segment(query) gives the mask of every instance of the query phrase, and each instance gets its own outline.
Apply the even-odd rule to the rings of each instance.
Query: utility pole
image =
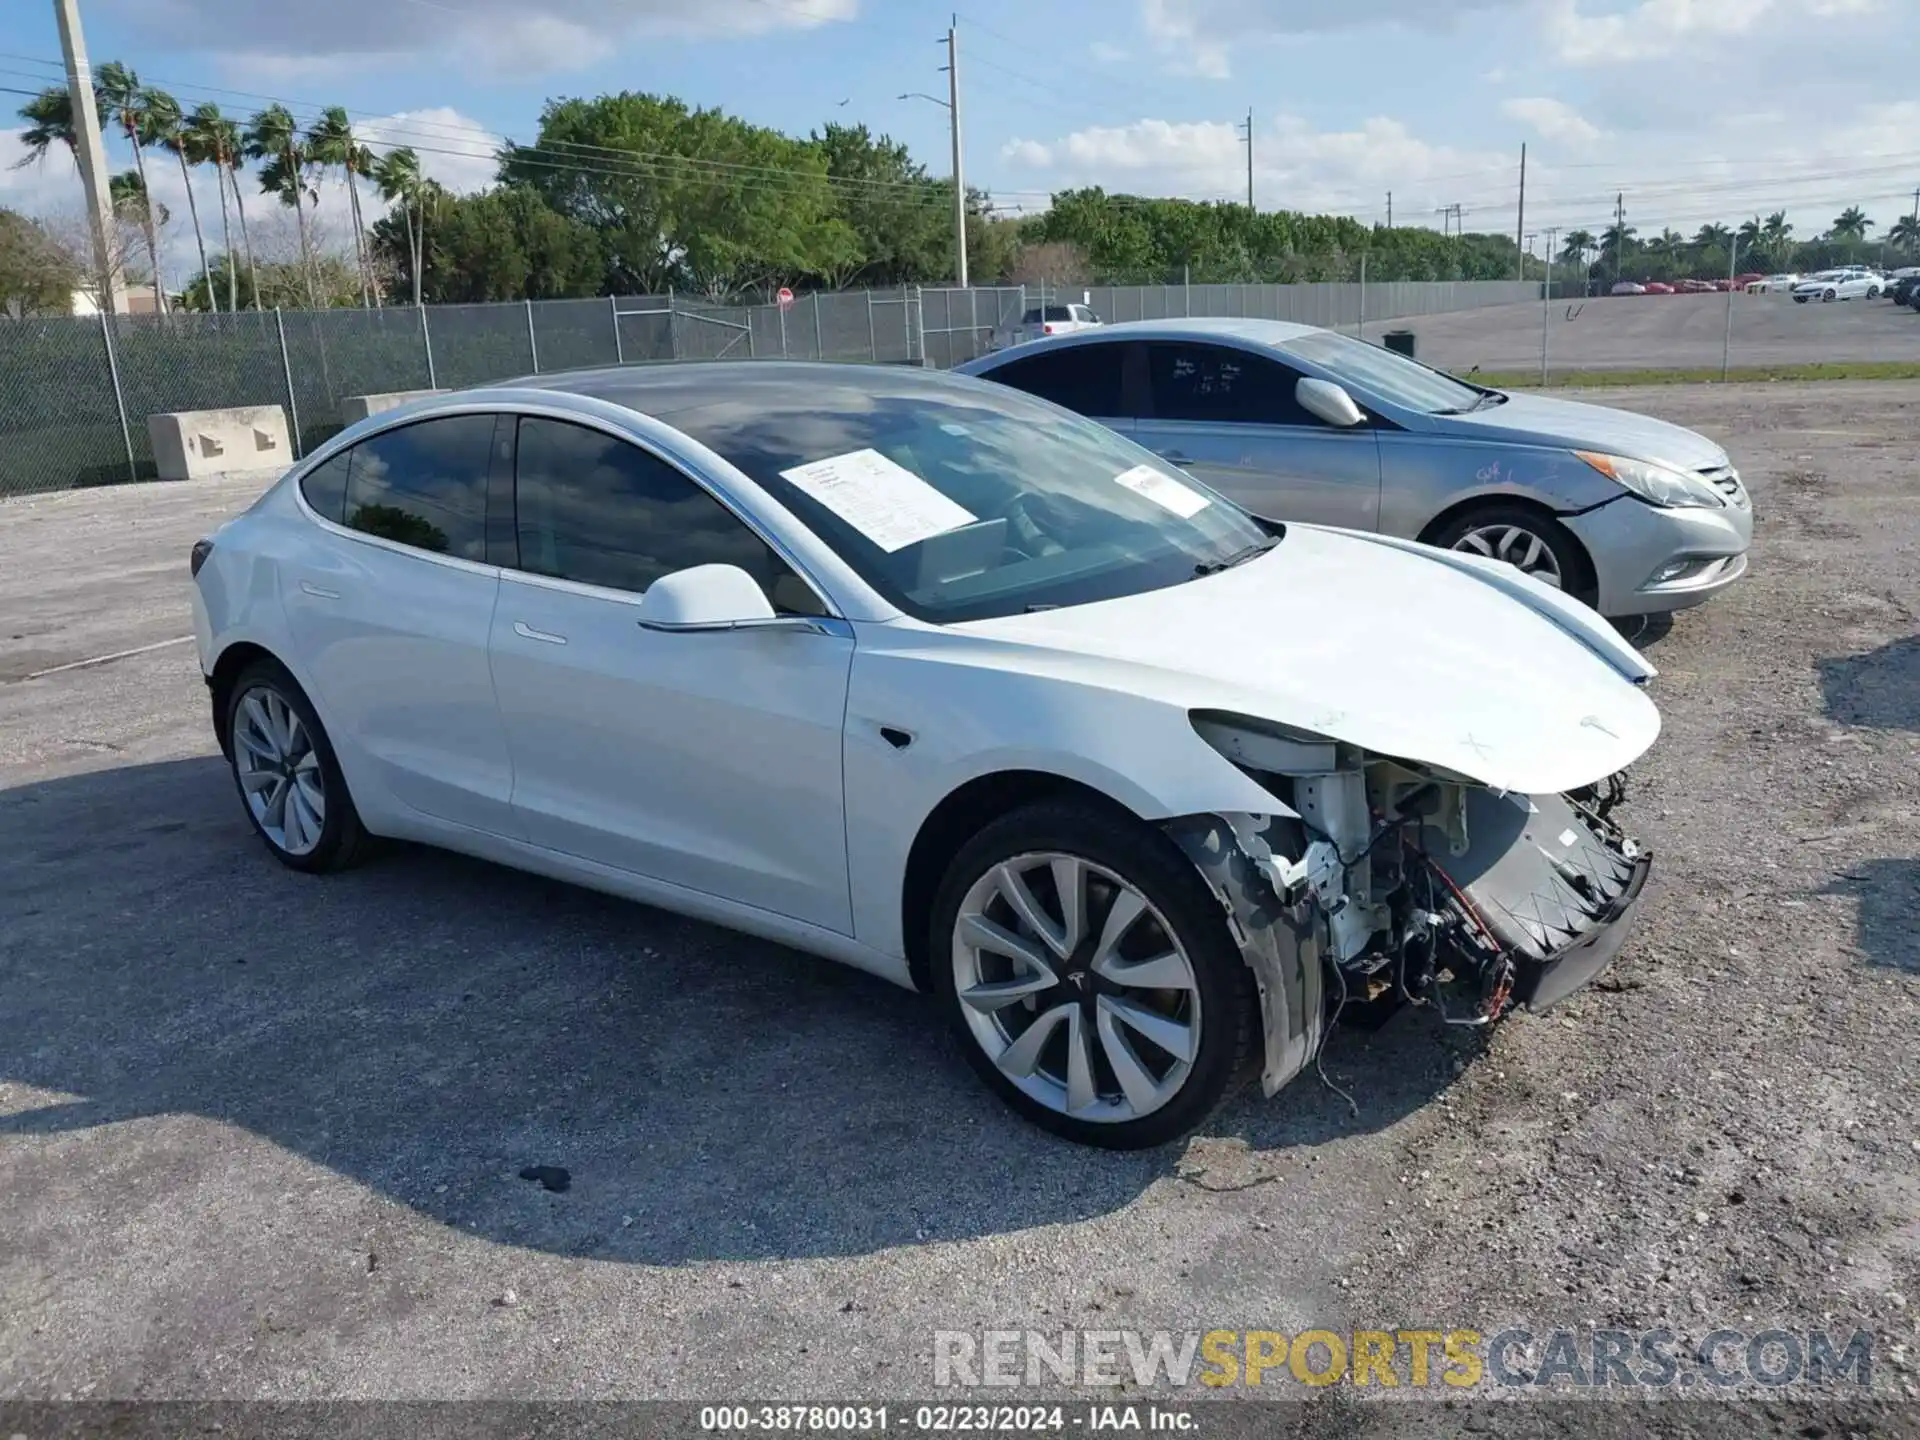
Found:
[[[110,189],[92,79],[77,0],[54,0],[65,64],[75,138],[74,151],[85,193],[101,309],[110,314],[121,310],[120,279],[109,245],[114,232]]]
[[[1524,231],[1526,179],[1527,153],[1527,145],[1523,142],[1520,161],[1519,184],[1518,215],[1516,229],[1516,247],[1520,242],[1519,237]],[[1525,280],[1525,263],[1523,255],[1519,261],[1519,279]]]
[[[964,178],[962,148],[961,108],[958,68],[957,15],[954,14],[946,36],[948,52],[949,100],[954,195],[955,267],[957,285],[964,289],[969,287],[966,229],[966,192]]]
[[[1247,149],[1247,204],[1251,213],[1255,207],[1254,172],[1254,131],[1253,112],[1250,108],[1244,125],[1235,128],[1244,128],[1244,139]]]
[[[1393,204],[1392,192],[1390,189],[1386,194],[1386,226],[1390,231],[1393,227],[1393,220],[1392,216]]]
[[[1621,277],[1621,267],[1625,243],[1624,206],[1624,193],[1617,193],[1616,202],[1615,252],[1615,284],[1619,284]]]
[[[1551,319],[1552,280],[1552,266],[1559,230],[1555,227],[1550,227],[1545,231],[1546,245],[1546,271],[1543,292],[1543,318],[1541,360],[1541,380],[1543,387],[1548,381],[1549,336]]]

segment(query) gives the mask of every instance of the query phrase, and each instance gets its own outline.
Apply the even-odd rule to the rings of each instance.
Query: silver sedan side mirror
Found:
[[[1296,384],[1295,398],[1298,404],[1309,413],[1331,425],[1341,428],[1350,428],[1364,424],[1366,417],[1347,391],[1340,384],[1316,378],[1302,377]]]

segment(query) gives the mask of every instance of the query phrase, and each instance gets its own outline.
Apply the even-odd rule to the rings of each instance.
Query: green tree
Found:
[[[609,266],[607,288],[617,291],[658,291],[678,283],[717,296],[835,272],[853,264],[859,240],[839,212],[825,157],[816,146],[713,110],[691,110],[672,97],[627,93],[548,102],[535,147],[508,146],[501,155],[501,181],[527,186],[555,211],[600,232]],[[555,155],[580,155],[579,163],[556,162]]]
[[[201,265],[201,273],[211,288],[211,273],[204,234],[198,214],[190,165],[199,163],[193,137],[184,114],[174,97],[162,90],[148,89],[147,94],[146,128],[156,143],[174,152],[179,165],[188,202],[190,219]]]
[[[72,257],[41,225],[11,210],[0,209],[0,312],[15,320],[33,315],[57,315],[70,313],[74,292],[81,280],[81,268]]]
[[[1874,224],[1858,206],[1850,206],[1832,221],[1830,233],[1836,239],[1857,242],[1863,241]]]
[[[898,286],[952,267],[951,186],[931,179],[904,145],[884,135],[875,138],[865,125],[828,125],[807,142],[823,157],[841,215],[853,233],[855,243],[844,252],[840,266],[816,277],[831,289],[856,284]]]
[[[1563,241],[1560,259],[1564,264],[1580,266],[1582,273],[1582,279],[1586,279],[1587,257],[1596,245],[1595,236],[1583,229],[1575,229],[1568,232]]]
[[[1896,221],[1888,232],[1888,241],[1910,257],[1920,253],[1920,217],[1911,214]]]
[[[472,303],[587,296],[597,293],[607,274],[602,236],[593,228],[554,211],[527,186],[503,186],[483,194],[466,196],[434,195],[435,223],[421,248],[421,266],[415,270],[407,215],[397,209],[374,224],[371,247],[390,262],[396,274],[416,279],[425,301],[436,303]]]
[[[374,167],[371,152],[356,140],[348,114],[343,107],[334,106],[326,109],[309,129],[306,138],[307,151],[313,163],[324,171],[339,168],[346,183],[355,247],[356,264],[361,274],[363,305],[370,303],[369,259],[359,191],[359,180]]]
[[[242,140],[246,157],[265,162],[258,179],[262,192],[273,195],[296,212],[301,263],[309,275],[307,302],[311,306],[318,305],[316,288],[311,279],[314,263],[305,206],[308,187],[305,172],[309,162],[296,119],[285,106],[276,103],[252,116]]]
[[[242,140],[237,125],[222,113],[218,105],[210,102],[197,106],[185,120],[190,152],[196,162],[214,165],[219,185],[224,245],[229,258],[233,253],[228,203],[230,189],[238,213],[248,271],[253,272],[253,255],[236,168],[240,160]],[[236,269],[231,263],[226,269],[228,310],[238,310],[238,279]],[[252,301],[255,308],[260,305],[257,274],[252,283]]]
[[[151,193],[144,164],[144,148],[158,141],[152,113],[155,92],[142,85],[136,72],[115,60],[101,65],[96,72],[96,87],[101,109],[119,125],[132,150],[143,197]],[[158,222],[154,216],[164,207],[142,203],[141,208],[156,298],[156,313],[165,314],[168,307],[158,241]]]
[[[404,226],[407,241],[406,270],[397,272],[411,277],[413,304],[422,304],[422,267],[428,183],[422,174],[417,153],[410,146],[393,149],[377,161],[373,170],[373,178],[383,199],[395,206]]]
[[[1762,247],[1772,267],[1783,267],[1791,257],[1793,228],[1784,211],[1777,211],[1769,214],[1762,225]]]
[[[57,144],[65,146],[71,156],[77,143],[75,119],[68,89],[63,85],[46,88],[18,108],[18,117],[27,123],[18,137],[26,152],[14,165],[16,169],[43,160],[47,151]]]

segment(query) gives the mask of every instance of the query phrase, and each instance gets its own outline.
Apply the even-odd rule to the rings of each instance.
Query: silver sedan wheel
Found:
[[[1200,995],[1191,959],[1170,925],[1138,889],[1102,866],[1070,853],[1041,852],[1018,855],[995,865],[976,881],[959,905],[951,947],[957,995],[970,1032],[999,1070],[1028,1097],[1056,1112],[1081,1120],[1110,1123],[1134,1120],[1158,1110],[1180,1092],[1199,1053],[1202,1021]]]
[[[1452,548],[1506,562],[1539,580],[1558,588],[1565,588],[1559,562],[1552,549],[1542,537],[1522,527],[1506,522],[1475,527],[1456,539]]]
[[[257,824],[273,844],[291,856],[305,856],[319,844],[325,827],[326,803],[324,775],[311,738],[299,716],[276,689],[259,684],[246,691],[236,707],[233,740],[233,762],[243,794]]]

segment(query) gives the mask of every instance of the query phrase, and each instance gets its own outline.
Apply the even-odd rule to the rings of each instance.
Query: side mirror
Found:
[[[639,608],[639,624],[646,629],[667,632],[713,631],[778,624],[778,618],[760,585],[744,569],[728,564],[706,564],[683,569],[658,578],[644,593]]]
[[[1295,398],[1298,404],[1309,413],[1331,425],[1341,428],[1351,428],[1365,423],[1365,416],[1348,392],[1337,383],[1303,376],[1296,384]]]

